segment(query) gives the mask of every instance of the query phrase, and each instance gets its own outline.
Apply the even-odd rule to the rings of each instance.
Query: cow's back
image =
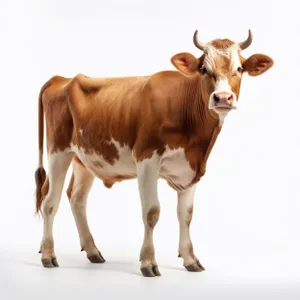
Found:
[[[74,129],[73,144],[83,147],[88,151],[98,151],[102,147],[102,143],[113,139],[119,142],[122,146],[125,144],[132,148],[135,142],[138,129],[139,120],[143,110],[143,102],[147,101],[145,98],[147,94],[144,89],[146,89],[147,77],[104,78],[89,78],[79,74],[70,82],[67,91],[69,98],[69,105],[74,123]]]

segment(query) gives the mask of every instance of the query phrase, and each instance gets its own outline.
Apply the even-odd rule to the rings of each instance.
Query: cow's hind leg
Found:
[[[73,172],[72,176],[67,193],[69,198],[72,211],[78,231],[80,240],[81,247],[82,251],[86,251],[87,257],[92,263],[104,263],[105,260],[95,245],[94,240],[90,231],[89,226],[87,220],[86,210],[87,200],[88,194],[92,186],[94,180],[94,176],[75,158],[73,161]]]
[[[140,254],[141,267],[141,271],[144,277],[153,277],[161,275],[158,268],[155,258],[155,253],[153,241],[153,232],[154,228],[158,221],[160,212],[160,206],[158,198],[157,187],[159,164],[158,159],[155,154],[151,159],[146,159],[139,163],[137,167],[139,189],[142,207],[142,213],[144,225],[144,238],[143,243]]]
[[[198,259],[194,254],[192,242],[190,236],[190,225],[192,218],[193,210],[194,194],[196,185],[195,185],[184,191],[178,193],[178,206],[177,210],[180,229],[179,252],[179,257],[182,257],[184,261],[184,265],[187,270],[193,272],[200,272],[205,270],[203,266],[200,263]]]
[[[58,267],[56,256],[54,250],[53,227],[54,218],[56,214],[58,209],[64,183],[65,177],[67,171],[73,156],[71,153],[61,152],[57,152],[48,155],[49,169],[49,173],[47,178],[42,189],[43,190],[44,198],[42,202],[41,212],[42,212],[44,224],[43,231],[43,236],[40,249],[40,253],[42,253],[42,258],[41,258],[43,266],[49,268]]]

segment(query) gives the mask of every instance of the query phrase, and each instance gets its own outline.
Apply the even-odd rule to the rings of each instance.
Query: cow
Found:
[[[104,263],[105,259],[96,246],[88,225],[86,213],[87,198],[95,177],[101,179],[107,188],[111,188],[116,182],[137,178],[144,228],[144,238],[140,253],[141,273],[146,277],[161,276],[156,260],[153,239],[153,231],[159,219],[160,209],[157,188],[158,179],[163,179],[177,192],[178,200],[177,212],[180,230],[179,247],[179,257],[183,258],[183,265],[189,272],[200,272],[205,270],[194,253],[189,229],[192,218],[195,189],[196,185],[205,174],[207,161],[228,113],[237,108],[242,76],[245,72],[252,76],[260,75],[273,66],[273,59],[263,54],[255,54],[246,59],[240,52],[250,46],[253,36],[250,29],[246,41],[236,43],[228,39],[216,39],[206,43],[199,41],[197,29],[193,37],[193,44],[204,53],[198,58],[187,52],[178,53],[171,58],[171,62],[177,70],[161,71],[150,76],[99,78],[91,78],[79,73],[73,79],[54,75],[40,90],[38,105],[38,140],[39,158],[38,167],[35,173],[36,185],[36,212],[43,216],[43,235],[40,247],[42,265],[47,268],[59,267],[54,250],[53,227],[54,218],[57,213],[67,170],[72,162],[72,173],[67,193],[78,231],[82,250],[86,252],[87,257],[91,263]],[[48,165],[48,175],[43,166],[44,117],[45,119]]]

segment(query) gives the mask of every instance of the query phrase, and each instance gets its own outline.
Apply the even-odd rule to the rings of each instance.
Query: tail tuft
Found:
[[[42,202],[42,192],[41,190],[44,183],[46,179],[46,173],[43,167],[42,166],[38,168],[35,173],[36,189],[36,213],[38,213],[40,211]]]

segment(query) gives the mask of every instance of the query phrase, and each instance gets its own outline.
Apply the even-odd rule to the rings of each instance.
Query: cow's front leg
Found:
[[[192,242],[190,236],[190,224],[192,219],[193,211],[193,206],[195,189],[196,185],[194,185],[188,189],[184,191],[178,192],[178,206],[177,211],[180,229],[179,248],[179,257],[182,257],[184,261],[184,265],[187,270],[193,272],[200,272],[205,270],[203,266],[202,266],[197,258],[194,254]]]
[[[153,241],[153,232],[154,228],[158,221],[160,212],[160,206],[158,198],[157,187],[158,176],[159,168],[159,158],[154,154],[152,158],[143,160],[143,161],[138,163],[137,168],[138,182],[141,201],[142,209],[142,214],[144,225],[144,238],[143,243],[140,254],[141,267],[141,271],[144,277],[153,277],[161,275],[158,268],[155,258],[155,253]]]

